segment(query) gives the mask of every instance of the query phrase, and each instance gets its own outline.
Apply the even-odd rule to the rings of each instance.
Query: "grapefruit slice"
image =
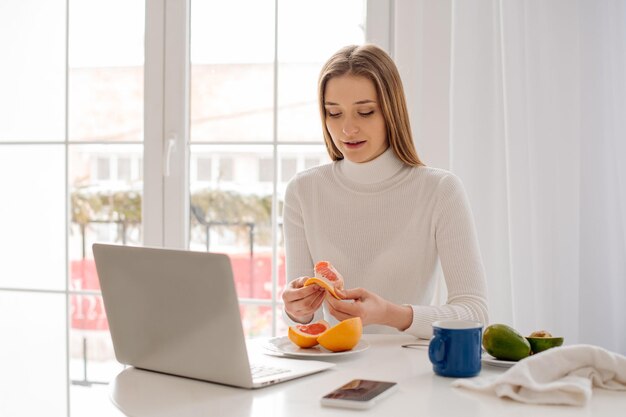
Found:
[[[344,320],[327,330],[318,337],[317,338],[317,342],[323,347],[331,351],[336,352],[346,351],[355,347],[358,343],[362,335],[362,322],[360,317],[355,317],[353,318]]]
[[[335,289],[343,290],[344,286],[344,280],[341,274],[327,261],[320,261],[315,266],[315,276],[307,279],[304,284],[304,286],[318,284],[332,294],[335,298],[340,299],[342,298],[335,292]]]
[[[302,348],[309,348],[317,345],[318,344],[317,340],[319,335],[325,332],[330,326],[324,319],[317,322],[308,324],[301,324],[289,327],[288,332],[288,337],[293,343]]]

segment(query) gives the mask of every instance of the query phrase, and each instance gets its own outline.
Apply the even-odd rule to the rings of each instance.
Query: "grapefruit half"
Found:
[[[301,324],[289,327],[288,332],[288,337],[293,343],[302,348],[309,348],[318,345],[318,336],[326,331],[331,326],[325,320],[321,320],[317,322],[308,324]]]
[[[354,348],[358,343],[362,335],[362,322],[360,317],[355,317],[353,318],[344,320],[327,330],[318,337],[317,338],[317,342],[323,347],[331,351],[336,352],[346,351]]]

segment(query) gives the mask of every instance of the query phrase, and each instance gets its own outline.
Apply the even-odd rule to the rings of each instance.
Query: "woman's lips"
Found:
[[[348,149],[357,149],[364,145],[367,142],[365,141],[352,141],[348,142],[343,142],[344,146]]]

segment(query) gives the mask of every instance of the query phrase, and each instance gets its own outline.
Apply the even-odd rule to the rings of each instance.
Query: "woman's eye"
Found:
[[[372,110],[368,112],[359,112],[359,116],[360,115],[364,117],[366,117],[371,115],[375,112]]]
[[[342,114],[340,113],[333,113],[329,112],[327,113],[329,117],[335,118],[340,116]]]

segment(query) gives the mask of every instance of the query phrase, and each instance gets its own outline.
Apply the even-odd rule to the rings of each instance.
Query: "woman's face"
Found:
[[[381,111],[374,83],[364,76],[343,75],[329,79],[326,84],[324,93],[325,99],[324,105],[326,112],[326,126],[335,145],[350,162],[361,163],[371,161],[383,153],[389,147],[386,131],[385,121]]]

